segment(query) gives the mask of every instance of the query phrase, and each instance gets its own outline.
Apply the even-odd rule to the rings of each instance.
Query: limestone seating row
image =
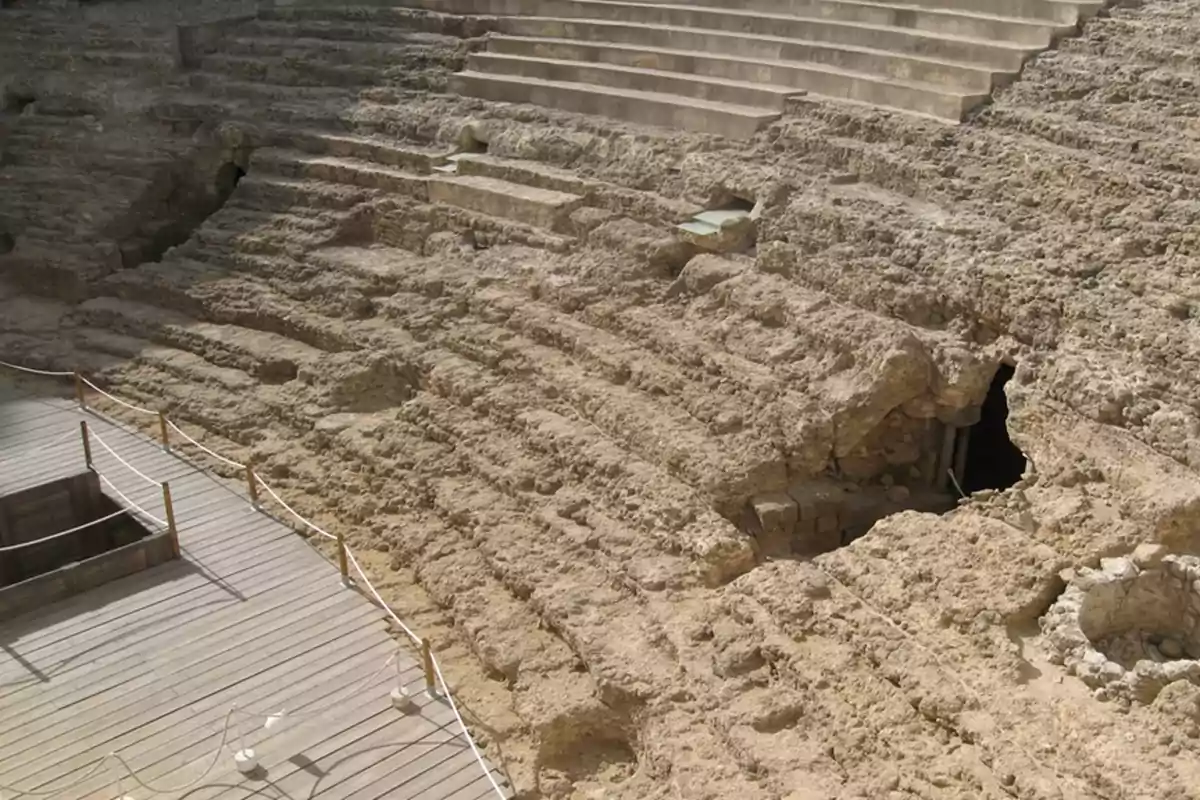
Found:
[[[944,48],[943,57],[975,56],[958,41],[971,40],[978,45],[1009,43],[1044,48],[1055,34],[1069,32],[1071,25],[943,10],[922,9],[890,2],[860,2],[856,0],[759,0],[736,4],[721,0],[587,0],[422,0],[422,4],[435,10],[474,15],[565,17],[720,30],[822,41],[835,41],[852,36],[853,44],[898,50],[926,47]],[[922,42],[923,35],[946,37],[941,43]]]
[[[517,72],[507,64],[517,61],[521,74],[547,74],[547,64],[574,63],[577,76],[602,75],[607,85],[626,85],[635,81],[659,81],[681,96],[717,99],[749,98],[765,108],[782,109],[788,97],[807,92],[877,105],[895,107],[947,119],[959,120],[964,112],[987,96],[997,75],[991,71],[926,60],[901,58],[872,52],[798,45],[808,50],[808,58],[789,61],[713,54],[685,49],[655,48],[568,39],[501,35],[491,37],[488,53],[471,56],[473,72]],[[848,62],[872,72],[852,72],[839,65]],[[525,20],[516,20],[511,29],[526,30]],[[645,77],[632,77],[632,70],[640,71]],[[487,60],[494,57],[508,61]]]
[[[737,137],[748,136],[777,117],[749,110],[782,111],[791,95],[805,92],[923,114],[955,122],[1021,69],[1026,60],[1072,30],[1094,5],[1050,0],[1015,3],[1013,12],[942,0],[930,7],[877,0],[754,0],[735,6],[726,0],[698,0],[686,4],[664,0],[416,0],[422,7],[450,13],[495,18],[490,52],[474,55],[452,85],[459,92],[497,101],[523,102]]]
[[[349,184],[392,192],[422,202],[439,203],[550,230],[559,230],[564,226],[571,212],[581,204],[583,198],[573,194],[528,186],[481,175],[437,175],[421,174],[353,156],[318,155],[301,151],[263,148],[254,152],[250,173],[262,172],[290,179],[303,179]],[[331,140],[333,147],[363,155],[364,151],[351,149],[345,136]],[[406,158],[398,155],[391,158],[396,161],[409,160],[409,167],[420,161],[419,153]]]
[[[585,83],[633,90],[648,93],[660,92],[733,105],[744,105],[782,111],[787,100],[796,94],[795,89],[769,84],[758,84],[721,78],[698,77],[684,73],[607,64],[490,52],[471,55],[468,62],[468,71],[488,75],[507,75],[563,82]]]
[[[966,12],[995,15],[1002,11],[1003,16],[1034,20],[1041,20],[1072,25],[1090,17],[1105,6],[1104,0],[1002,0],[1003,4],[999,9],[997,0],[909,0],[909,5],[933,9],[948,9]]]
[[[99,297],[80,303],[73,315],[76,323],[126,333],[186,351],[203,354],[205,359],[219,366],[230,367],[261,377],[281,372],[280,364],[290,364],[293,374],[297,366],[315,363],[322,354],[319,350],[281,335],[232,325],[203,322],[177,312],[139,302],[110,297]]]
[[[452,76],[451,89],[461,94],[505,103],[527,103],[576,113],[620,118],[643,124],[705,132],[736,139],[748,138],[768,124],[779,118],[780,111],[711,101],[658,92],[650,92],[567,81],[556,81],[520,76],[495,75],[468,71]]]

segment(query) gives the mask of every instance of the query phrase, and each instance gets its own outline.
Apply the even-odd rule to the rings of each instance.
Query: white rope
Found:
[[[97,471],[98,477],[114,492],[125,501],[125,503],[144,515],[162,527],[166,527],[166,522],[151,514],[143,508],[131,500],[122,492],[105,476]]]
[[[167,421],[168,426],[190,443],[208,455],[228,465],[238,469],[245,469],[246,465],[225,457],[205,446],[184,431],[172,421]]]
[[[347,560],[352,564],[362,579],[363,583],[374,597],[381,608],[383,608],[392,619],[415,644],[420,645],[421,640],[394,612],[381,596],[372,584],[350,549],[346,547]]]
[[[475,757],[498,796],[503,800],[505,795],[493,776],[491,771],[469,732],[456,704],[436,657],[431,653],[431,658],[443,696],[447,698],[451,708]],[[361,578],[363,583],[374,597],[379,605],[414,643],[421,645],[421,639],[406,625],[383,599],[371,582],[350,549],[346,547],[346,556]]]
[[[431,653],[430,657],[439,683],[441,687],[443,696],[448,700],[450,706],[477,761],[498,797],[505,800],[505,794],[495,779],[490,768],[484,760],[482,755],[469,732],[442,672],[437,658]]]
[[[128,462],[123,458],[111,447],[93,430],[89,429],[89,434],[90,438],[95,439],[102,447],[122,464],[127,469],[150,484],[157,487],[161,487],[161,482],[149,477]]]
[[[54,371],[40,370],[19,365],[3,361],[0,361],[0,366],[5,367],[19,371],[32,374],[48,376],[70,376],[75,373],[68,371]]]
[[[6,552],[21,549],[59,538],[79,531],[122,515],[126,513],[124,509],[119,509],[109,515],[58,533],[35,540],[15,545],[0,547],[0,552]]]
[[[329,539],[336,539],[337,537],[329,533],[305,518],[297,512],[289,505],[267,484],[258,477],[258,484],[285,509],[298,520],[319,534]]]
[[[175,794],[186,790],[200,783],[215,769],[219,762],[227,741],[232,717],[236,709],[236,705],[231,707],[224,720],[221,740],[207,769],[197,777],[187,783],[180,786],[167,788],[151,786],[144,781],[139,776],[118,753],[114,752],[108,755],[123,766],[130,777],[143,788],[149,792],[156,794]]]
[[[81,377],[82,381],[97,392],[120,405],[137,412],[157,416],[158,412],[135,405],[105,391],[86,378]]]

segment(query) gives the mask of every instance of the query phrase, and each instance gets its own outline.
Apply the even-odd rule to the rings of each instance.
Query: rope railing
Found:
[[[78,372],[39,370],[0,360],[0,366],[39,376],[74,378],[77,400],[81,409],[98,413],[87,406],[85,386],[132,412],[159,417],[161,445],[170,450],[168,430],[172,430],[190,444],[222,463],[245,472],[251,502],[258,509],[260,488],[295,520],[325,539],[336,541],[339,565],[344,585],[351,586],[351,565],[360,584],[375,602],[419,650],[428,695],[445,698],[476,760],[497,796],[503,799],[505,795],[469,731],[434,653],[429,639],[420,637],[401,620],[375,587],[341,534],[330,533],[302,515],[289,504],[248,465],[232,460],[209,448],[187,433],[161,412],[135,405],[104,390]],[[168,485],[154,480],[136,468],[81,422],[85,459],[100,479],[128,505],[176,536],[174,518]],[[162,487],[167,520],[160,519],[132,500],[93,466],[89,442],[93,438],[125,467],[149,483]],[[260,714],[238,711],[234,706],[227,715],[221,743],[211,767],[185,787],[174,787],[168,790],[152,787],[142,781],[116,752],[104,756],[86,776],[66,787],[61,787],[50,792],[27,792],[0,785],[0,791],[33,796],[51,796],[77,786],[94,775],[110,760],[115,760],[124,766],[130,777],[149,792],[174,793],[195,785],[212,771],[227,740],[230,720],[236,712],[252,717],[275,719],[281,716],[313,716],[317,712],[306,712],[300,715],[283,712]],[[372,678],[377,677],[395,659],[393,655]],[[102,522],[97,519],[79,529]],[[66,535],[73,530],[56,534],[54,538]],[[178,556],[178,542],[175,538],[175,548]]]
[[[118,488],[103,474],[96,472],[98,478],[115,493],[129,506],[162,527],[168,527],[168,523],[152,514],[141,506],[133,501]]]
[[[115,518],[126,513],[125,509],[120,509],[105,516],[60,532],[34,540],[13,545],[0,547],[0,553],[14,551],[34,546],[72,534]]]
[[[308,528],[326,539],[337,540],[339,537],[326,531],[300,514],[291,506],[283,500],[273,488],[259,477],[255,476],[259,486],[263,489],[282,507],[294,518]]]
[[[0,361],[0,366],[6,367],[17,371],[35,375],[59,377],[72,376],[76,373],[69,371],[52,371],[35,369],[19,365],[4,361]]]
[[[100,388],[94,383],[81,375],[77,373],[72,373],[78,376],[80,381],[85,384],[96,392],[110,400],[128,409],[136,412],[149,415],[157,415],[159,412],[139,406],[126,401]]]
[[[126,469],[146,482],[153,486],[160,486],[161,482],[148,476],[140,470],[135,467],[122,457],[110,446],[93,430],[90,433],[91,438],[97,442]]]
[[[247,465],[237,462],[222,455],[212,450],[204,445],[181,429],[177,424],[170,420],[166,420],[166,425],[172,430],[182,437],[186,441],[199,449],[207,455],[229,466],[239,469],[246,469]],[[164,442],[164,445],[169,445],[169,442]]]

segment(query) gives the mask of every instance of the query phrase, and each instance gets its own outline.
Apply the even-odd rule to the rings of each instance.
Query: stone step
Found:
[[[425,147],[403,144],[383,138],[346,133],[286,128],[271,131],[269,138],[274,147],[297,149],[311,154],[353,158],[402,168],[420,174],[427,174],[454,152],[448,148]]]
[[[607,209],[616,214],[658,224],[673,224],[691,217],[702,209],[694,204],[656,194],[585,178],[573,171],[555,168],[535,161],[505,159],[485,154],[464,153],[457,156],[458,174],[482,176],[582,196],[586,205]]]
[[[368,161],[352,158],[310,155],[306,153],[275,148],[260,148],[252,154],[251,169],[268,174],[297,179],[314,179],[394,192],[421,200],[428,199],[426,177]]]
[[[373,3],[341,3],[335,2],[315,3],[290,0],[287,5],[278,4],[273,8],[260,9],[258,16],[259,21],[310,24],[362,25],[380,28],[400,29],[415,32],[443,34],[457,38],[465,38],[479,34],[463,28],[469,22],[457,14],[446,15],[436,8],[430,8],[431,3],[402,2],[398,0],[385,0]]]
[[[986,40],[1029,44],[1038,47],[1045,47],[1054,36],[1070,32],[1074,25],[1034,19],[1026,19],[1010,13],[1001,5],[985,12],[966,11],[949,8],[922,8],[904,3],[885,0],[747,0],[737,6],[740,11],[778,16],[844,21]],[[728,0],[690,0],[687,5],[718,9],[729,8]],[[638,0],[646,4],[679,5],[678,0]]]
[[[87,27],[53,24],[49,26],[21,26],[6,30],[16,48],[25,47],[36,50],[68,52],[86,50],[101,50],[156,53],[164,55],[174,55],[177,51],[177,43],[174,32],[157,32],[144,26],[128,26],[119,28]]]
[[[579,61],[494,53],[479,53],[470,55],[468,69],[491,75],[516,75],[556,82],[571,82],[600,85],[616,89],[630,89],[643,92],[658,92],[718,102],[773,109],[782,111],[788,98],[797,94],[797,90],[785,87],[690,75],[685,73]]]
[[[468,175],[429,178],[429,201],[458,207],[496,217],[509,219],[549,230],[561,229],[571,213],[583,203],[579,195],[528,186],[494,178]]]
[[[80,354],[80,363],[91,365],[93,373],[98,360],[91,354],[100,354],[117,357],[109,366],[121,366],[133,359],[164,373],[169,381],[184,386],[212,386],[231,392],[252,392],[259,382],[241,369],[218,366],[193,353],[146,339],[87,326],[72,329],[70,335],[75,347],[75,352]]]
[[[446,5],[459,12],[510,17],[533,16],[579,20],[620,22],[625,24],[658,26],[733,33],[749,41],[759,36],[845,45],[921,56],[1008,71],[1018,71],[1029,56],[1048,46],[1052,38],[1048,28],[1042,41],[1019,43],[932,33],[905,28],[826,19],[763,14],[730,9],[609,0],[417,0],[423,4]],[[552,31],[540,35],[557,36]]]
[[[451,77],[451,85],[458,93],[499,102],[528,103],[578,113],[614,117],[642,124],[676,128],[744,140],[779,117],[779,113],[744,106],[712,102],[658,93],[636,91],[515,76],[497,76],[464,71]]]
[[[1079,21],[1088,19],[1104,7],[1106,0],[1004,0],[1003,12],[1005,16],[1046,21],[1068,25],[1076,25]],[[907,0],[906,4],[916,8],[941,9],[984,14],[994,14],[998,12],[996,0]]]
[[[285,9],[275,9],[270,16],[262,13],[258,19],[245,22],[236,29],[240,37],[292,40],[296,39],[321,40],[331,43],[337,42],[406,44],[413,40],[414,32],[410,29],[390,26],[379,20],[309,18],[299,17],[281,17]]]
[[[498,36],[491,39],[489,47],[496,52],[578,61],[608,63],[731,79],[739,81],[788,87],[828,97],[869,103],[958,121],[966,110],[986,98],[993,80],[992,73],[965,69],[959,77],[974,87],[966,88],[892,78],[810,63],[762,60],[717,56],[687,50],[647,49],[622,45],[597,44],[557,39],[533,39],[522,37]]]
[[[555,57],[575,58],[573,53],[596,53],[601,60],[607,52],[618,63],[628,63],[640,49],[651,58],[664,51],[701,54],[707,60],[696,64],[697,70],[708,66],[716,77],[747,79],[750,75],[738,63],[744,61],[790,64],[818,65],[856,73],[936,85],[968,93],[990,91],[1000,70],[932,58],[819,42],[800,41],[770,36],[747,37],[729,33],[662,26],[646,26],[585,20],[510,17],[498,21],[498,27],[506,36],[492,37],[500,41],[497,51],[506,52],[515,45],[502,40],[517,37],[528,40],[554,41]],[[661,69],[670,69],[673,63],[690,71],[688,60],[677,56],[675,61],[650,61]],[[775,73],[773,81],[785,86],[789,76]],[[582,51],[567,48],[566,42],[576,42]]]
[[[340,101],[348,103],[354,101],[354,93],[340,87],[286,85],[260,80],[237,81],[228,75],[211,72],[194,72],[187,75],[187,85],[197,92],[210,97],[252,101],[258,104],[272,104],[279,103],[299,105],[303,103],[330,104]]]
[[[376,217],[374,231],[376,244],[391,246],[419,253],[427,237],[434,232],[454,232],[470,238],[476,248],[481,249],[502,245],[518,245],[561,253],[569,252],[578,242],[574,236],[552,232],[543,228],[519,222],[509,217],[494,216],[455,205],[439,203],[414,206],[394,214],[384,213]]]
[[[292,179],[269,175],[247,175],[239,184],[240,201],[249,207],[272,208],[299,206],[323,209],[349,209],[375,196],[373,190],[316,180]]]
[[[104,328],[150,340],[196,354],[215,365],[237,369],[256,376],[261,380],[275,383],[294,378],[299,368],[316,363],[324,353],[318,349],[277,334],[233,325],[202,322],[186,315],[143,303],[111,297],[97,297],[81,303],[73,314],[78,323]]]
[[[27,51],[22,58],[23,64],[28,67],[50,70],[80,70],[103,69],[137,70],[142,69],[165,74],[172,72],[178,65],[176,55],[169,53],[107,49],[89,49],[51,50],[36,48]]]
[[[277,57],[271,58],[227,55],[218,53],[202,56],[199,61],[199,68],[206,72],[232,76],[236,78],[285,86],[336,87],[359,87],[381,82],[383,77],[378,67],[326,63],[316,59]]]
[[[404,49],[413,45],[445,41],[446,37],[427,34],[408,33],[405,38],[395,41],[378,42],[316,38],[299,35],[293,37],[239,36],[228,38],[220,43],[218,52],[227,56],[260,58],[298,58],[318,60],[326,64],[351,65],[384,67],[404,61]]]

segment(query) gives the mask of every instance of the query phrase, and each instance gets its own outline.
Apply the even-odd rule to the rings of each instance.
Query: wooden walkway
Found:
[[[286,526],[251,507],[248,500],[185,461],[63,399],[30,397],[0,386],[0,492],[78,472],[84,465],[78,422],[86,418],[91,429],[143,474],[171,484],[183,558],[0,623],[0,794],[14,798],[4,785],[64,800],[111,800],[124,794],[131,798],[372,800],[376,798],[480,800],[497,795],[446,701],[417,694],[415,712],[393,710],[388,693],[400,682],[415,693],[424,688],[423,674],[408,648],[399,648],[381,611],[357,590],[342,587],[338,572]],[[161,494],[93,443],[94,464],[126,495],[156,517],[163,517]],[[245,777],[235,770],[233,752],[251,746],[260,760],[260,772]],[[234,713],[222,748],[227,716],[235,705],[248,713],[287,713],[267,730],[263,720]],[[109,753],[116,751],[157,794],[137,784],[111,757],[98,772],[95,766]],[[195,785],[181,789],[208,769],[220,747],[215,768]],[[492,773],[507,797],[512,792],[494,769]]]

